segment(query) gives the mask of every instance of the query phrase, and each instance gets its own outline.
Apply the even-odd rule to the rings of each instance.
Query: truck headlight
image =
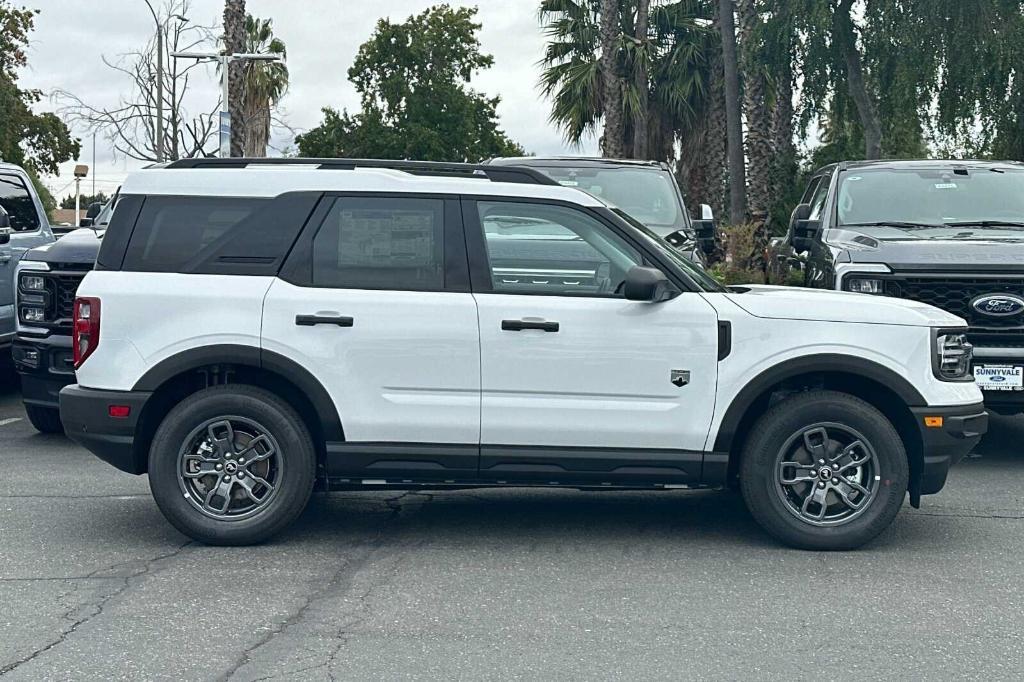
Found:
[[[973,354],[973,347],[966,339],[965,335],[960,332],[949,332],[939,331],[934,334],[933,367],[936,377],[945,381],[965,381],[973,379],[970,374]]]
[[[24,291],[45,291],[45,281],[43,277],[37,275],[23,274],[20,277],[19,287]]]
[[[858,277],[852,276],[844,279],[843,286],[846,291],[869,294],[884,294],[884,281],[878,278]]]

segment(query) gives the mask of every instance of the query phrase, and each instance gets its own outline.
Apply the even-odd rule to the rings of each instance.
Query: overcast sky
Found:
[[[301,131],[318,125],[322,106],[358,110],[358,98],[346,74],[360,44],[368,39],[378,18],[385,17],[397,22],[436,3],[428,0],[247,0],[247,10],[256,16],[273,18],[275,34],[287,43],[291,86],[281,105],[287,124]],[[23,0],[25,4],[41,10],[32,39],[28,68],[23,72],[21,86],[49,92],[58,89],[71,91],[93,106],[112,106],[131,89],[127,78],[108,69],[102,61],[142,47],[153,33],[153,20],[143,0]],[[570,148],[548,120],[550,105],[538,91],[539,67],[544,41],[537,17],[538,0],[448,0],[450,5],[478,6],[482,49],[495,57],[494,67],[478,75],[471,85],[479,91],[503,98],[498,110],[501,128],[532,153],[596,153],[596,139],[587,140],[581,148]],[[138,162],[114,158],[108,143],[98,136],[96,147],[96,188],[109,193]],[[218,97],[217,74],[212,70],[196,79],[195,106],[212,107]],[[197,23],[220,23],[223,0],[192,0],[190,19]],[[70,192],[72,162],[63,168],[60,177],[46,179],[53,192],[63,195]],[[81,163],[92,164],[92,138],[84,131],[75,131],[82,139]],[[83,184],[83,192],[91,191],[91,180]],[[46,101],[41,108],[54,108],[54,104]],[[279,137],[278,144],[291,141]]]

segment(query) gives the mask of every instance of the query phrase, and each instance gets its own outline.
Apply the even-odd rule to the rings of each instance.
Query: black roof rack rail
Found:
[[[494,182],[506,182],[528,184],[559,185],[559,183],[536,169],[522,166],[505,166],[446,162],[396,160],[292,157],[282,158],[193,158],[176,160],[164,165],[165,169],[187,169],[240,168],[263,165],[289,165],[312,166],[326,170],[352,170],[358,168],[383,168],[403,171],[414,175],[487,179]]]

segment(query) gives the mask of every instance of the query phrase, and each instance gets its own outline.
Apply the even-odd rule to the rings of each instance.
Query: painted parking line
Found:
[[[15,417],[15,418],[0,419],[0,427],[12,424],[20,421],[23,419]]]

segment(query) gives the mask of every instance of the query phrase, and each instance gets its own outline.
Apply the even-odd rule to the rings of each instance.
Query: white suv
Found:
[[[79,289],[74,321],[77,384],[61,391],[61,415],[67,434],[116,467],[149,477],[154,498],[170,522],[189,536],[213,544],[247,544],[267,539],[297,518],[313,489],[514,486],[656,489],[738,485],[754,517],[770,534],[793,546],[822,549],[853,548],[887,528],[909,491],[911,505],[942,488],[949,467],[970,450],[988,426],[980,392],[969,375],[970,347],[963,340],[964,321],[929,305],[858,294],[769,287],[723,288],[618,209],[577,189],[555,186],[531,169],[422,163],[292,160],[252,161],[186,160],[136,173],[127,179],[96,264]]]

